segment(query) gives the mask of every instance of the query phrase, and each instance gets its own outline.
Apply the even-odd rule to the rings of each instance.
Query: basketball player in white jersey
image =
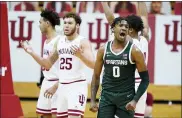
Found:
[[[149,28],[148,23],[148,17],[146,5],[144,2],[137,2],[136,6],[137,10],[137,15],[139,15],[140,16],[133,15],[127,16],[128,22],[130,26],[129,31],[129,40],[131,40],[143,53],[145,57],[145,61],[147,65],[148,59],[148,32]],[[145,92],[137,103],[135,110],[135,114],[134,117],[139,118],[144,118],[145,107],[146,103],[147,92]],[[107,19],[110,25],[111,25],[114,19],[114,16],[106,2],[102,2],[102,5]],[[140,77],[137,70],[136,69],[135,76],[136,80],[135,81],[135,90],[137,91],[141,81]],[[139,32],[141,32],[143,36],[139,35]]]
[[[83,64],[93,69],[94,67],[95,62],[94,57],[91,46],[88,40],[81,36],[77,33],[80,25],[81,23],[81,18],[77,15],[73,13],[69,13],[64,16],[63,21],[64,19],[64,32],[65,36],[60,36],[60,38],[55,47],[55,49],[54,53],[47,58],[42,58],[35,53],[30,46],[31,45],[24,45],[24,43],[21,43],[26,52],[30,54],[39,64],[49,70],[56,61],[58,58],[59,64],[59,83],[57,92],[60,94],[58,94],[57,109],[57,117],[64,118],[62,117],[69,118],[79,118],[83,117],[85,109],[87,97],[87,89],[88,89],[85,75],[82,71]],[[46,96],[51,97],[54,92],[48,91],[50,92],[46,92]],[[57,86],[57,84],[54,85]]]
[[[56,83],[59,79],[57,74],[58,62],[57,62],[49,69],[45,69],[43,66],[42,69],[45,79],[44,77],[42,84],[38,100],[36,110],[36,112],[42,116],[44,118],[51,118],[53,113],[54,115],[56,112],[56,104],[57,94],[56,94],[50,99],[45,98],[44,95],[45,91]],[[55,25],[60,25],[60,19],[57,13],[53,11],[49,10],[45,10],[39,15],[41,15],[40,22],[39,20],[40,25],[40,29],[42,33],[42,34],[46,35],[46,39],[44,43],[43,50],[43,58],[48,58],[48,57],[54,50],[54,46],[57,41],[59,38],[59,37],[56,33],[55,29]]]

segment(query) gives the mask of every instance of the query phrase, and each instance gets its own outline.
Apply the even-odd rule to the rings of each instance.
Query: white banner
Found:
[[[9,35],[10,49],[11,63],[12,71],[12,75],[13,81],[20,82],[38,82],[40,78],[40,67],[34,60],[31,56],[26,53],[23,49],[19,47],[20,45],[20,41],[23,40],[23,41],[28,40],[32,46],[34,50],[37,54],[41,55],[42,35],[39,29],[39,25],[40,13],[38,12],[10,12],[8,13],[9,25]]]
[[[155,49],[155,62],[154,77],[155,79],[154,84],[163,85],[181,85],[181,48],[182,44],[181,35],[181,16],[167,16],[163,15],[161,16],[156,16],[156,22]]]

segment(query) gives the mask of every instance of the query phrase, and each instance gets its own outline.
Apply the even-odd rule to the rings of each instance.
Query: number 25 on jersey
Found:
[[[68,70],[72,69],[72,65],[71,61],[72,63],[72,58],[60,58],[60,69],[63,70]]]

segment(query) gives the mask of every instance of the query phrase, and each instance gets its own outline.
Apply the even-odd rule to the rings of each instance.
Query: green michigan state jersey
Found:
[[[103,60],[104,58],[104,67],[102,83],[102,89],[107,91],[116,92],[123,92],[127,91],[134,90],[135,84],[135,73],[136,65],[132,62],[131,57],[131,52],[133,44],[129,41],[127,43],[123,50],[118,53],[113,52],[111,46],[113,41],[109,41],[106,45]]]

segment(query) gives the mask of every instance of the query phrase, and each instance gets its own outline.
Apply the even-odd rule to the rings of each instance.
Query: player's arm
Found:
[[[96,97],[97,93],[100,83],[100,76],[102,69],[104,61],[103,59],[104,53],[104,46],[102,47],[100,47],[97,53],[96,62],[95,63],[94,72],[92,77],[91,86],[91,102],[95,103],[94,102],[96,101]]]
[[[58,54],[57,51],[53,51],[55,52],[52,54],[47,58],[46,59],[41,57],[34,52],[31,52],[30,54],[36,61],[38,63],[42,66],[46,68],[46,69],[50,69],[54,63],[55,63],[58,58]]]
[[[91,45],[89,41],[87,40],[82,40],[81,45],[81,47],[83,51],[81,54],[81,55],[80,59],[84,62],[87,67],[88,65],[88,67],[93,69],[95,64],[95,60]]]
[[[135,96],[134,95],[134,99],[137,103],[138,101],[143,94],[147,89],[149,84],[149,76],[146,64],[145,65],[145,61],[144,56],[140,50],[141,49],[139,49],[134,45],[132,49],[131,55],[132,57],[133,62],[137,63],[136,64],[137,69],[139,73],[140,77],[142,80],[139,86]]]
[[[144,37],[148,40],[149,40],[149,29],[148,18],[148,14],[147,7],[145,2],[138,2],[137,6],[136,4],[137,10],[137,15],[140,16],[143,21],[144,25],[144,28],[142,32]]]
[[[112,26],[112,22],[113,22],[115,18],[114,15],[110,9],[107,2],[101,2],[102,4],[103,9],[107,20],[110,26],[111,24]]]
[[[21,41],[21,43],[20,41],[21,45],[25,51],[33,57],[36,62],[47,69],[50,69],[54,63],[55,63],[58,58],[58,54],[56,50],[56,49],[55,47],[55,51],[52,51],[55,53],[53,53],[47,58],[46,59],[41,57],[34,52],[32,48],[28,42],[26,42],[27,44],[25,47],[25,43]]]

